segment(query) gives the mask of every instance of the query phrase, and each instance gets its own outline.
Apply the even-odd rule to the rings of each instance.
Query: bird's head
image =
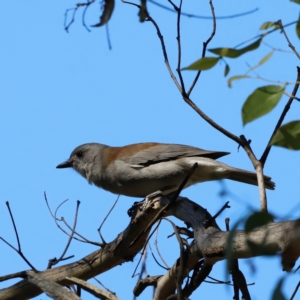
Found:
[[[97,165],[101,167],[99,164],[101,157],[101,152],[104,146],[105,145],[94,143],[89,143],[78,146],[74,149],[71,154],[68,160],[58,165],[56,168],[72,168],[79,173],[91,183],[91,178],[92,170],[93,166]]]

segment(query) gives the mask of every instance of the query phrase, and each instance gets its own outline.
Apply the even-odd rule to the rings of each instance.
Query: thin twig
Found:
[[[300,58],[300,56],[293,44],[291,43],[286,33],[283,25],[281,19],[280,19],[276,22],[280,27],[280,28],[282,31],[288,43],[288,45],[292,50],[298,58],[299,60]]]
[[[72,232],[72,227],[68,224],[64,218],[63,216],[60,220],[61,221],[65,224],[72,233],[73,235],[73,233],[77,235],[78,236],[84,240],[81,240],[77,239],[79,241],[87,243],[101,247],[104,247],[105,245],[101,243],[97,242],[94,242],[89,240],[80,234],[76,231],[75,230]],[[67,235],[71,236],[71,235],[65,232]],[[75,239],[77,238],[73,237]]]
[[[183,244],[181,236],[180,236],[176,226],[170,219],[166,218],[163,219],[167,220],[171,224],[175,233],[177,240],[178,241],[180,250],[179,265],[177,263],[176,274],[176,280],[177,294],[177,298],[178,300],[182,300],[184,299],[183,296],[182,286],[184,274],[184,271],[186,267],[186,263],[187,259],[186,254],[187,254],[184,249],[184,244]]]
[[[112,50],[112,46],[110,36],[109,30],[108,23],[105,24],[106,33],[107,41],[109,49],[110,50]]]
[[[215,18],[220,19],[226,19],[235,18],[247,15],[255,12],[258,11],[258,8],[256,8],[249,11],[237,14],[225,16],[218,16]],[[210,20],[213,18],[210,16],[206,16],[196,15],[189,13],[181,12],[181,15],[184,16],[191,18],[193,18]],[[168,11],[174,12],[174,10],[160,3],[153,0],[148,0],[148,2],[153,3],[153,4],[162,8]]]
[[[206,115],[189,97],[183,97],[184,101],[193,109],[199,114],[201,118],[202,118],[214,128],[244,148],[246,147],[245,143],[237,136],[232,133],[228,131],[224,128],[218,124]]]
[[[292,94],[289,93],[285,91],[283,93],[287,96],[294,99],[295,100],[300,101],[300,98],[292,95]]]
[[[144,245],[143,249],[141,253],[141,256],[135,269],[134,270],[132,277],[132,278],[136,276],[135,273],[140,263],[143,256],[145,250],[149,242],[149,241],[153,235],[155,231],[160,224],[160,221],[156,226],[154,230],[150,233]],[[131,245],[133,242],[130,244]]]
[[[64,250],[60,257],[57,260],[56,258],[49,261],[47,269],[50,269],[52,266],[57,264],[58,263],[63,260],[69,259],[75,256],[73,255],[66,258],[64,258],[65,255],[70,245],[74,235],[75,229],[77,224],[78,214],[80,202],[78,199],[77,203],[75,215],[74,220],[74,224],[72,229],[71,234],[69,237],[68,241]]]
[[[229,204],[228,206],[229,202],[228,200],[222,207],[213,217],[213,219],[216,219],[226,208],[230,208]]]
[[[179,7],[177,7],[171,0],[167,0],[173,5],[174,10],[177,12],[177,44],[178,52],[177,67],[176,71],[177,71],[182,89],[182,93],[185,94],[185,87],[184,82],[181,71],[181,42],[180,25],[180,21],[182,4],[182,0],[180,0]]]
[[[82,23],[84,27],[85,27],[88,32],[92,32],[91,31],[87,26],[85,22],[85,15],[87,11],[87,10],[92,3],[96,1],[94,0],[88,0],[83,11],[82,16]]]
[[[91,31],[88,27],[85,22],[85,16],[86,12],[90,5],[94,3],[96,1],[94,0],[87,0],[87,2],[85,3],[78,3],[77,2],[76,7],[72,8],[66,10],[65,14],[64,25],[65,30],[68,32],[69,29],[72,24],[73,24],[75,20],[75,16],[77,11],[80,7],[84,7],[84,9],[82,15],[82,24],[86,29],[89,33]],[[67,19],[69,11],[73,11],[73,13],[71,21],[67,24]]]
[[[17,241],[18,247],[18,249],[16,248],[4,239],[5,238],[0,237],[1,240],[18,253],[21,257],[34,271],[38,272],[35,268],[27,259],[22,252],[21,248],[21,244],[20,242],[18,233],[17,228],[15,224],[14,218],[10,208],[10,206],[8,201],[6,201],[6,205],[8,209],[10,216],[11,220],[13,224],[14,229]]]
[[[69,9],[66,10],[65,14],[64,27],[66,31],[66,32],[70,32],[68,31],[70,27],[74,22],[75,20],[75,16],[77,9],[78,11],[79,6],[77,6],[77,7]],[[67,25],[67,18],[69,11],[72,11],[73,9],[73,15],[71,20]]]
[[[168,269],[170,269],[170,266],[167,264],[159,250],[158,245],[158,236],[159,228],[161,227],[157,227],[156,231],[156,235],[155,239],[154,244],[156,248],[156,250],[160,258],[167,268]],[[161,222],[160,220],[159,222]]]
[[[159,266],[165,270],[169,271],[168,270],[170,269],[166,267],[161,264],[155,256],[152,249],[150,242],[148,245],[149,245],[149,248],[152,256],[154,260],[157,264]]]
[[[137,285],[142,278],[143,274],[143,272],[144,274],[145,272],[147,277],[146,267],[147,251],[146,247],[145,250],[146,251],[144,251],[142,256],[140,257],[143,257],[143,262],[141,267],[141,271],[140,271],[138,279],[136,285],[137,287]],[[136,295],[134,294],[133,300],[136,300]]]
[[[154,26],[156,28],[157,34],[161,43],[161,45],[165,62],[165,63],[170,75],[179,91],[182,93],[182,89],[174,73],[173,72],[171,67],[169,61],[166,48],[164,41],[164,39],[159,27],[155,20],[148,14],[148,16],[146,20],[147,21],[151,22]],[[123,0],[121,0],[123,3],[132,5],[138,8],[139,9],[141,9],[141,6],[135,3]]]
[[[295,96],[296,96],[299,87],[300,77],[300,69],[298,66],[297,69],[297,76],[296,83],[292,92],[292,95],[285,106],[283,111],[278,121],[272,134],[264,151],[260,159],[262,166],[264,166],[267,158],[272,146],[270,144],[271,141],[274,136],[281,125],[286,115],[290,108]]]
[[[210,6],[212,14],[213,26],[213,28],[210,37],[203,43],[202,56],[201,56],[202,58],[205,57],[207,47],[210,42],[214,36],[216,32],[216,18],[214,8],[212,1],[209,1]],[[201,74],[201,70],[199,70],[196,75],[187,93],[187,94],[189,97],[194,88]]]
[[[94,242],[87,239],[78,233],[77,231],[73,230],[71,226],[65,221],[63,217],[61,218],[57,218],[57,214],[59,209],[68,199],[64,200],[56,209],[54,215],[52,212],[48,203],[48,202],[45,192],[44,194],[45,200],[47,204],[49,210],[58,228],[64,233],[70,237],[72,236],[72,238],[80,242],[87,243],[98,246],[103,247],[104,245],[97,242]],[[58,222],[62,222],[70,229],[71,233],[72,234],[70,234],[63,229],[58,223]],[[81,239],[77,238],[74,234],[78,235]]]
[[[21,246],[18,233],[15,223],[10,207],[9,203],[10,202],[6,201],[6,205],[8,209],[12,223],[13,223],[14,230],[16,235],[18,246],[19,251],[21,251]]]
[[[300,281],[299,281],[290,299],[291,300],[293,300],[300,286]]]
[[[279,30],[279,28],[275,28],[271,30],[255,36],[235,46],[234,49],[237,48],[238,48],[243,45],[250,42],[250,41],[255,40],[261,38],[263,38],[268,35],[278,30]],[[287,24],[283,25],[284,28],[295,24],[298,22],[296,21],[292,21],[294,22],[291,22]]]
[[[114,294],[115,296],[116,294],[116,293],[107,288],[100,280],[95,277],[92,278],[99,284],[107,291],[110,293]]]
[[[219,280],[210,276],[207,276],[207,278],[209,278],[214,281],[216,282],[214,283],[223,284],[232,285],[230,281],[229,279],[229,281],[225,281]]]
[[[120,197],[120,195],[118,195],[117,198],[109,211],[103,220],[98,229],[98,232],[100,236],[101,240],[103,244],[107,244],[106,243],[101,233],[101,229],[108,217],[116,205]]]
[[[170,74],[170,75],[181,94],[182,92],[182,88],[173,72],[169,62],[167,53],[164,41],[164,39],[161,33],[160,29],[154,19],[150,16],[148,16],[147,21],[149,21],[155,26],[157,33],[158,36],[160,40],[163,52],[164,60],[165,58],[165,63]]]

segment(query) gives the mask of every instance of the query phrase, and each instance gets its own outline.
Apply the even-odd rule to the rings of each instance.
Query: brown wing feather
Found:
[[[126,146],[119,151],[118,150],[119,154],[122,158],[122,152],[126,153],[126,157],[128,154],[128,150],[130,150],[130,159],[125,159],[123,160],[133,165],[147,166],[153,164],[165,161],[175,160],[184,157],[205,157],[213,159],[216,159],[225,155],[229,154],[229,152],[209,151],[194,147],[190,146],[175,144],[144,143],[138,144]]]

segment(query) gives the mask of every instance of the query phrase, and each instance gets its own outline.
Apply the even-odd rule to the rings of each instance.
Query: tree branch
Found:
[[[72,285],[66,277],[75,277],[86,280],[104,272],[127,261],[131,261],[136,254],[141,250],[147,238],[148,231],[137,241],[130,246],[133,240],[144,230],[157,214],[160,209],[170,202],[169,197],[157,197],[143,206],[143,203],[139,204],[143,209],[137,209],[127,228],[113,241],[109,243],[102,249],[98,250],[75,262],[59,267],[39,272],[43,278],[56,282],[62,285]],[[172,215],[181,220],[189,223],[194,230],[195,241],[190,248],[190,252],[182,275],[186,277],[189,271],[193,269],[200,258],[204,257],[204,264],[212,265],[221,260],[227,259],[225,251],[229,233],[221,231],[212,216],[202,207],[186,198],[178,197],[163,217]],[[283,251],[282,265],[284,270],[288,270],[292,264],[290,255],[283,255],[293,252],[292,260],[296,261],[300,253],[300,220],[276,223],[270,223],[265,226],[257,228],[247,234],[241,230],[235,232],[232,245],[232,258],[246,258]],[[26,278],[13,286],[0,290],[0,300],[23,300],[32,298],[43,292]],[[163,276],[158,280],[156,292],[154,299],[159,300],[164,300],[169,296],[173,294],[176,288],[177,263]]]

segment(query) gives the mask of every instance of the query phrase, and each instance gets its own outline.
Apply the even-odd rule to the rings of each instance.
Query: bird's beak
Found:
[[[56,168],[66,168],[73,167],[73,161],[70,159],[56,166]]]

